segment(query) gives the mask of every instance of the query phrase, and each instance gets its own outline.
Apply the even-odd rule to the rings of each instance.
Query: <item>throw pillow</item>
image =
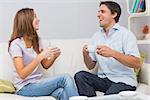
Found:
[[[0,80],[0,93],[15,93],[15,88],[13,84],[11,84],[13,83],[7,80]]]
[[[139,76],[141,68],[146,58],[146,55],[143,51],[142,53],[141,51],[140,56],[141,67],[137,69],[134,69],[134,70],[136,74],[138,82],[139,80]]]

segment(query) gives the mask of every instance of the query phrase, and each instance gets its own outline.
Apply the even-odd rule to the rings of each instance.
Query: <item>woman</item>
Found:
[[[36,31],[39,29],[39,20],[36,15],[33,9],[29,8],[25,8],[18,11],[14,19],[13,33],[9,42],[9,52],[12,58],[15,68],[14,74],[15,76],[14,84],[17,90],[16,92],[18,95],[29,96],[47,96],[49,95],[55,97],[59,100],[67,100],[70,98],[69,97],[78,95],[76,87],[72,78],[67,74],[55,77],[47,78],[42,80],[42,76],[39,70],[40,64],[46,69],[50,68],[51,66],[60,54],[60,49],[56,48],[48,48],[43,50],[43,48]]]

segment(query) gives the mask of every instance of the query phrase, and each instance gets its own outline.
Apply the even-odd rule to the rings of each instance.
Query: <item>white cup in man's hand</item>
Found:
[[[95,52],[95,48],[96,49],[94,45],[87,45],[87,49],[89,53],[91,53]]]
[[[69,100],[88,100],[88,97],[84,96],[72,96],[74,97],[70,97]]]

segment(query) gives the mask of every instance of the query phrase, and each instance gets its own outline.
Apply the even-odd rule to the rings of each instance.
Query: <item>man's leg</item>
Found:
[[[120,83],[115,83],[113,82],[109,88],[105,93],[105,95],[116,94],[117,94],[122,91],[135,91],[136,89],[136,87],[128,85],[124,83],[118,82]]]
[[[96,91],[98,91],[105,92],[111,83],[111,82],[108,81],[106,77],[106,79],[99,78],[98,76],[88,72],[84,71],[79,71],[81,72],[76,73],[74,79],[75,77],[75,81],[78,89],[79,95],[91,97],[94,96],[96,96]]]

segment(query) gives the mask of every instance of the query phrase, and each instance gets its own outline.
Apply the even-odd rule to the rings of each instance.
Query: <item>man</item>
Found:
[[[136,42],[136,37],[129,31],[125,28],[121,26],[117,23],[121,14],[121,10],[120,6],[116,2],[110,1],[104,1],[100,3],[100,4],[97,16],[99,18],[100,28],[98,32],[96,32],[92,38],[92,43],[96,48],[94,53],[89,52],[86,44],[83,48],[83,55],[85,63],[88,69],[92,69],[95,67],[96,63],[100,66],[98,66],[98,71],[97,75],[85,71],[81,71],[77,73],[76,72],[75,78],[74,76],[77,85],[79,94],[84,96],[93,97],[91,96],[96,96],[96,92],[94,91],[100,91],[105,93],[105,95],[113,94],[117,94],[121,91],[125,91],[129,90],[132,91],[136,90],[137,83],[136,76],[134,72],[134,68],[140,68],[140,57]]]

